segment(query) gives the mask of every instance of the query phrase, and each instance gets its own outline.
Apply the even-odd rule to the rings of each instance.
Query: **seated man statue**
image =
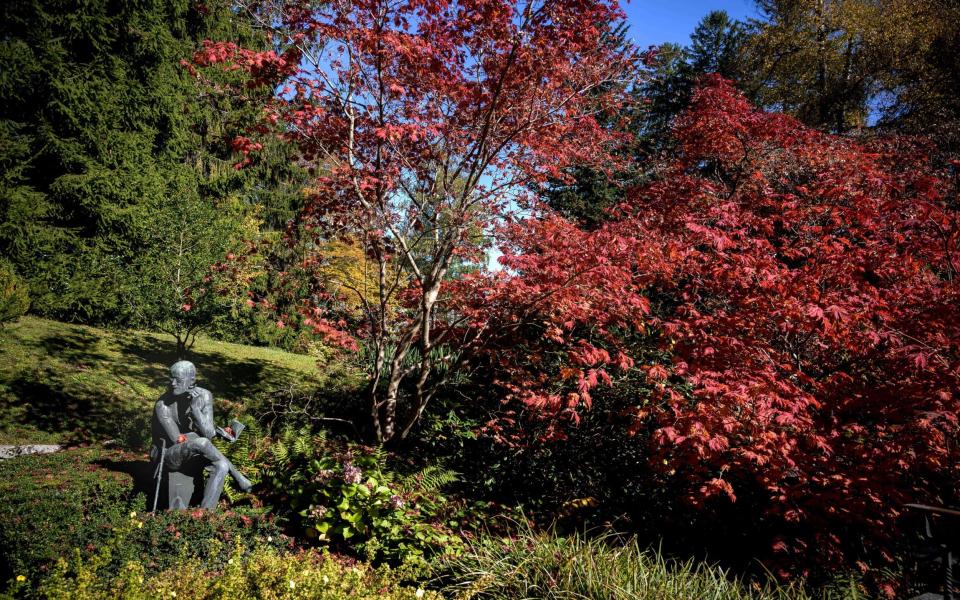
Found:
[[[152,422],[152,439],[151,458],[157,465],[157,496],[163,471],[187,474],[191,478],[205,468],[209,473],[204,489],[201,508],[216,509],[228,473],[233,477],[238,487],[243,491],[249,491],[252,483],[239,472],[211,441],[219,433],[231,441],[235,440],[231,428],[219,429],[214,426],[213,413],[213,398],[210,391],[196,386],[196,367],[189,361],[178,361],[170,369],[170,385],[168,391],[156,402]],[[171,492],[171,508],[185,508],[189,498],[175,500]]]

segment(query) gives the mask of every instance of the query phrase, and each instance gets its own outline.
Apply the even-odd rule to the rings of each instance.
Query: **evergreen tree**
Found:
[[[0,30],[0,56],[7,66],[0,77],[0,178],[2,182],[0,247],[30,284],[33,311],[54,318],[121,325],[160,326],[171,323],[183,304],[171,290],[161,295],[176,269],[175,242],[182,233],[169,225],[177,221],[201,242],[190,246],[191,260],[206,266],[221,258],[241,236],[248,211],[257,204],[267,224],[279,227],[290,216],[301,178],[290,157],[281,151],[263,153],[255,167],[237,171],[230,140],[260,117],[243,98],[215,93],[200,94],[192,76],[179,62],[191,57],[205,39],[253,40],[251,20],[223,3],[149,0],[135,2],[40,0],[16,0],[6,3]],[[191,270],[194,288],[206,274],[199,267]],[[269,96],[273,90],[261,89],[250,93]]]
[[[635,81],[622,81],[623,89],[631,91],[636,101],[622,108],[621,114],[602,114],[598,120],[601,125],[609,129],[618,129],[627,135],[628,139],[619,150],[619,156],[624,159],[621,167],[607,173],[585,166],[575,166],[565,170],[568,177],[564,180],[554,179],[539,187],[538,191],[548,205],[565,216],[574,220],[583,228],[593,229],[607,219],[607,210],[622,201],[626,189],[638,182],[641,175],[643,149],[641,140],[638,136],[641,130],[639,123],[642,118],[638,84],[642,75],[638,70]],[[619,23],[610,28],[605,40],[610,46],[622,50],[630,45],[626,38],[628,28],[625,23]]]
[[[672,120],[687,107],[696,79],[696,75],[687,59],[687,50],[676,44],[666,43],[658,47],[657,55],[651,64],[650,75],[641,88],[641,95],[645,102],[645,111],[641,123],[643,134],[649,148],[655,152],[662,150],[670,145]]]
[[[873,45],[879,49],[877,61],[886,66],[880,76],[880,90],[877,101],[880,129],[930,137],[947,156],[956,157],[960,152],[960,39],[960,4],[952,0],[888,0],[870,34]]]
[[[712,11],[701,20],[691,35],[691,46],[685,47],[671,43],[662,44],[647,60],[646,69],[633,88],[636,101],[626,114],[607,122],[608,126],[620,128],[631,140],[624,151],[631,166],[616,173],[612,182],[608,175],[589,168],[576,167],[567,171],[572,180],[566,182],[552,181],[541,190],[548,204],[556,210],[587,228],[594,228],[607,219],[607,209],[622,201],[625,189],[646,181],[659,158],[672,144],[671,126],[673,119],[688,107],[693,89],[699,77],[707,73],[717,73],[734,80],[740,75],[740,58],[746,38],[746,28],[741,22],[731,19],[725,11]],[[626,28],[622,27],[610,38],[620,45],[624,43]]]
[[[877,76],[887,68],[876,60],[880,46],[874,43],[870,31],[882,20],[883,4],[890,3],[871,0],[756,0],[764,20],[755,22],[745,54],[751,79],[746,88],[753,99],[768,109],[791,113],[810,126],[839,133],[866,125],[870,98],[876,91]],[[897,27],[896,22],[888,22],[886,26]]]
[[[726,11],[718,10],[709,13],[703,17],[691,35],[691,45],[686,49],[687,61],[693,72],[697,74],[716,73],[728,79],[735,80],[740,76],[742,50],[747,36],[744,24],[730,18]]]
[[[660,46],[649,77],[642,89],[642,94],[646,101],[645,131],[652,151],[660,151],[669,146],[671,137],[670,129],[673,119],[688,107],[692,92],[699,78],[705,74],[714,73],[735,81],[741,77],[741,55],[747,36],[744,24],[736,20],[732,20],[724,10],[712,11],[703,17],[691,34],[691,45],[684,47],[669,43]]]

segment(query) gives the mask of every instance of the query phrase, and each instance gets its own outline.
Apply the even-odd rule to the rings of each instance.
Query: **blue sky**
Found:
[[[636,0],[627,2],[621,0],[630,27],[629,34],[640,49],[666,42],[672,42],[684,45],[689,44],[689,35],[703,16],[712,10],[725,10],[733,18],[743,20],[757,15],[753,0]]]

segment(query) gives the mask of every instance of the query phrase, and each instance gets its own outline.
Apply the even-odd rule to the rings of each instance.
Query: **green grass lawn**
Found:
[[[25,317],[0,329],[0,444],[61,443],[115,439],[129,443],[147,434],[151,406],[165,389],[169,365],[176,361],[175,342],[170,335],[127,330],[113,331],[31,317]],[[241,412],[245,406],[279,390],[294,390],[299,393],[348,388],[357,382],[356,374],[335,361],[319,369],[314,357],[269,349],[215,341],[200,337],[186,357],[198,366],[198,384],[212,391],[216,401],[218,423],[229,414]]]

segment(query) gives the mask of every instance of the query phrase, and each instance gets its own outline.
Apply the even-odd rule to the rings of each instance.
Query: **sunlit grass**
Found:
[[[523,529],[518,535],[508,538],[481,535],[462,556],[450,559],[444,566],[447,583],[446,591],[461,599],[515,600],[532,599],[561,600],[748,600],[851,600],[865,598],[855,584],[810,596],[799,582],[790,585],[747,583],[739,580],[719,567],[700,562],[668,560],[657,552],[640,546],[635,538],[623,539],[609,535],[592,536],[576,535],[569,537]]]
[[[174,339],[170,335],[130,330],[114,331],[30,317],[25,317],[0,329],[0,444],[53,443],[75,440],[101,440],[122,438],[147,419],[153,404],[165,388],[169,365],[176,360]],[[350,378],[344,366],[334,363],[319,370],[313,357],[272,349],[222,342],[200,337],[187,356],[198,366],[198,384],[213,391],[220,411],[230,411],[273,390],[292,387],[305,390],[348,385]]]

